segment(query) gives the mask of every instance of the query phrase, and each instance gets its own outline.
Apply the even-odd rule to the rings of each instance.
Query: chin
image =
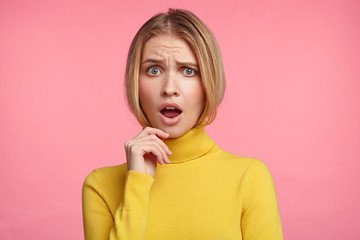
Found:
[[[181,136],[190,130],[192,128],[185,128],[177,126],[173,126],[171,127],[159,128],[164,131],[170,135],[169,138],[177,138]]]
[[[170,134],[169,138],[177,138],[183,135],[185,132],[181,133],[176,133],[178,132],[174,133],[168,133]]]
[[[179,129],[174,129],[164,128],[166,129],[161,129],[170,135],[169,138],[175,138],[179,137],[185,133],[185,131],[179,131]]]

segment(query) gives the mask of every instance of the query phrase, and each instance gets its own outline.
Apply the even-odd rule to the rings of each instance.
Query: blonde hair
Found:
[[[212,33],[206,25],[196,16],[192,13],[186,10],[176,9],[169,9],[168,13],[161,13],[154,16],[145,23],[139,30],[132,41],[129,51],[127,61],[125,77],[125,85],[128,104],[133,113],[143,127],[151,125],[142,109],[139,97],[139,76],[142,54],[146,42],[152,37],[162,35],[174,35],[181,38],[187,42],[194,53],[197,59],[199,66],[200,74],[206,98],[204,110],[197,123],[196,126],[209,124],[215,119],[216,115],[217,107],[220,103],[223,97],[225,88],[225,77],[221,54],[219,47]]]

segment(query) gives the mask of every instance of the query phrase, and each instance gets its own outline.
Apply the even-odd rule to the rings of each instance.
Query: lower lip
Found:
[[[179,122],[182,116],[182,114],[181,112],[178,116],[171,118],[169,118],[165,116],[160,112],[159,115],[160,113],[160,117],[163,122],[167,125],[173,125]]]

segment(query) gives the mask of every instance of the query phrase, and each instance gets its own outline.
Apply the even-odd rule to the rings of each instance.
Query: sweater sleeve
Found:
[[[241,226],[244,240],[281,240],[283,239],[281,223],[275,189],[272,177],[266,165],[260,161],[256,161],[248,172],[247,187],[245,194],[244,202],[242,211]]]
[[[85,240],[136,240],[145,239],[145,235],[147,223],[147,217],[150,193],[150,189],[155,179],[145,174],[134,171],[128,171],[126,174],[122,199],[113,216],[103,191],[103,188],[101,182],[101,176],[94,170],[86,179],[83,186],[83,216]]]

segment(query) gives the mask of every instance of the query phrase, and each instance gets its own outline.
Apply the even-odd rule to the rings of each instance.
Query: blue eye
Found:
[[[196,74],[194,73],[196,73],[194,69],[190,68],[185,68],[183,71],[184,75],[188,76],[192,76]]]
[[[149,75],[159,75],[160,74],[160,70],[159,69],[155,67],[152,67],[148,69],[147,72]]]

